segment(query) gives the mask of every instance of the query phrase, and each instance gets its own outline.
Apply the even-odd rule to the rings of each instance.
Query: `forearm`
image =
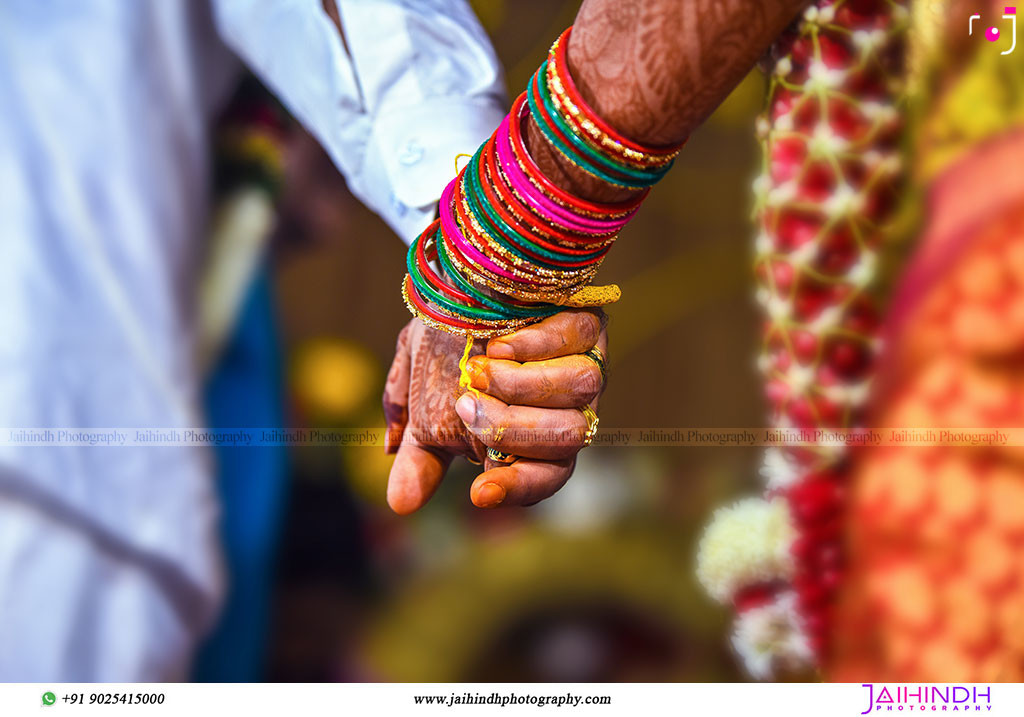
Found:
[[[722,101],[809,0],[584,0],[575,22],[568,49],[569,69],[586,102],[606,121],[626,137],[645,145],[673,145],[685,139]],[[531,120],[527,130],[528,147],[544,173],[560,186],[584,198],[599,201],[618,201],[630,197],[635,191],[612,187],[569,164],[548,144]]]

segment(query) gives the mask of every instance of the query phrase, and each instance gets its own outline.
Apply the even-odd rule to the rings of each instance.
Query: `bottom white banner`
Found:
[[[704,684],[180,684],[48,684],[0,684],[0,715],[81,715],[104,714],[203,715],[224,713],[254,715],[416,715],[433,714],[472,715],[579,714],[640,716],[663,715],[784,715],[788,717],[833,715],[847,717],[909,713],[1024,715],[1024,687],[1019,684]]]

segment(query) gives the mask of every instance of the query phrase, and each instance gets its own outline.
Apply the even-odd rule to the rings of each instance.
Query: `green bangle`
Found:
[[[670,165],[660,168],[658,173],[646,173],[618,163],[605,156],[578,136],[570,127],[562,127],[559,122],[566,122],[554,108],[544,107],[544,111],[539,107],[533,90],[526,93],[529,106],[538,127],[549,142],[572,163],[581,169],[610,184],[633,189],[640,189],[656,184],[669,169]],[[536,87],[538,95],[544,103],[546,86],[539,82],[539,75],[546,70],[546,61],[530,80],[531,86]],[[567,146],[549,123],[557,124],[563,133],[576,147]],[[622,175],[622,177],[612,176],[609,172]],[[550,96],[546,100],[550,104]]]
[[[552,121],[560,129],[562,134],[580,151],[586,154],[593,161],[622,176],[652,185],[661,179],[671,168],[671,161],[666,165],[648,170],[639,169],[609,156],[598,147],[592,144],[573,127],[555,107],[548,85],[540,80],[541,76],[546,77],[549,63],[545,61],[532,79],[543,104],[548,120]]]
[[[561,311],[562,307],[555,305],[547,305],[528,308],[507,304],[491,297],[477,288],[456,270],[449,258],[439,228],[434,240],[439,261],[445,271],[452,279],[458,288],[492,309],[506,313],[508,317],[521,318],[547,317]]]
[[[512,242],[516,241],[549,260],[562,263],[554,265],[549,265],[539,261],[535,257],[518,255],[527,260],[552,269],[565,269],[564,263],[594,259],[602,254],[603,249],[584,255],[561,254],[538,245],[511,227],[495,210],[484,194],[480,184],[478,154],[474,156],[465,170],[469,181],[465,194],[468,203],[475,217],[482,222],[482,218],[477,211],[481,206],[490,218],[489,224],[505,238]]]
[[[563,135],[579,150],[587,154],[592,160],[621,175],[652,185],[661,179],[671,168],[671,163],[648,170],[639,169],[609,156],[598,147],[588,142],[586,137],[580,135],[575,127],[568,122],[555,106],[547,83],[540,80],[541,76],[547,76],[547,61],[537,73],[534,81],[549,119],[557,125]]]
[[[464,317],[488,320],[503,320],[509,317],[497,311],[464,305],[454,302],[435,290],[422,275],[415,259],[419,238],[410,245],[406,260],[407,269],[417,290],[426,296],[436,305]]]
[[[468,188],[474,191],[465,191],[463,194],[472,215],[483,227],[487,233],[496,243],[510,251],[523,260],[548,269],[558,269],[562,267],[539,260],[526,253],[494,224],[481,206],[473,184],[472,172]],[[523,238],[523,243],[533,248],[532,242]],[[467,174],[474,167],[471,159],[470,165],[466,169]],[[508,229],[509,233],[517,234],[503,222],[501,223]],[[537,252],[550,259],[544,252]]]

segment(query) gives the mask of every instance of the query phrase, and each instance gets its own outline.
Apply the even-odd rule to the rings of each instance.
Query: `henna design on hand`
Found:
[[[569,41],[568,58],[571,73],[585,100],[603,118],[629,138],[650,145],[672,145],[684,139],[718,107],[808,0],[584,0]],[[636,192],[610,186],[574,167],[551,148],[531,121],[527,129],[527,145],[543,172],[558,185],[589,200],[610,202],[626,200]]]
[[[459,386],[460,371],[458,365],[465,346],[464,338],[426,327],[418,320],[413,320],[401,331],[396,348],[396,356],[388,376],[384,394],[384,411],[388,426],[388,452],[395,452],[403,439],[440,454],[461,455],[481,461],[486,449],[472,436],[454,410],[455,401],[464,392]],[[477,341],[471,351],[471,355],[483,354],[485,342]]]

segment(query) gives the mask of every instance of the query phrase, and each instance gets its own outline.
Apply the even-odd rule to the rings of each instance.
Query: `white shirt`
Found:
[[[209,125],[239,67],[223,40],[250,66],[327,149],[354,193],[407,240],[424,226],[460,152],[472,152],[501,119],[504,105],[501,72],[487,38],[463,0],[341,0],[340,10],[347,48],[318,0],[91,0],[6,0],[0,4],[0,334],[0,429],[91,427],[179,427],[200,425],[193,343],[195,284],[207,225]],[[207,613],[219,590],[214,504],[207,456],[203,451],[183,448],[70,448],[14,446],[0,434],[0,490],[74,517],[86,529],[149,557]],[[0,585],[27,565],[33,551],[8,530],[0,547]]]

